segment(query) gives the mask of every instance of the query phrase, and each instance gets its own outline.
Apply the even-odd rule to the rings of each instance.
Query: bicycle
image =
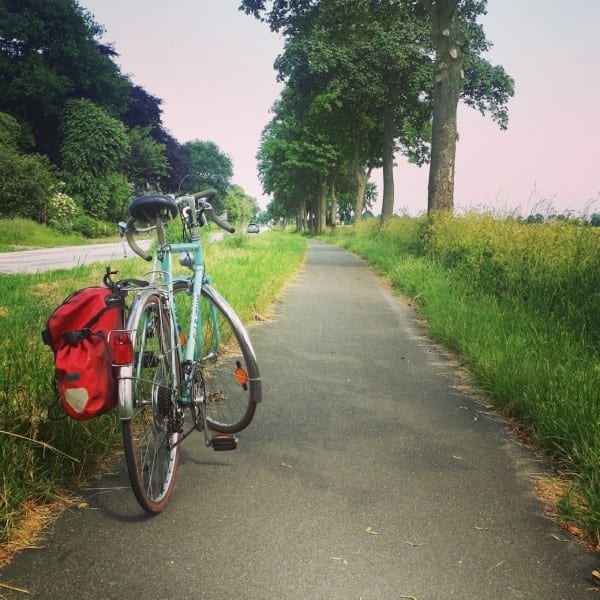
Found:
[[[118,404],[127,469],[134,494],[141,508],[154,515],[164,509],[173,493],[179,460],[181,442],[194,431],[203,432],[206,446],[218,451],[233,450],[238,446],[235,435],[249,425],[262,396],[261,378],[254,351],[246,330],[233,309],[212,286],[204,264],[200,230],[209,220],[233,234],[234,228],[214,214],[211,202],[215,195],[214,190],[207,190],[191,195],[148,195],[135,198],[130,204],[125,236],[130,247],[140,257],[153,262],[153,267],[136,286],[124,330],[112,332],[111,346],[114,364],[117,368]],[[138,245],[136,237],[140,232],[155,230],[158,243],[154,254],[149,254]],[[175,243],[168,242],[166,236],[167,223],[178,215],[181,219],[184,241]],[[177,253],[181,264],[192,271],[191,275],[174,275],[173,258]]]

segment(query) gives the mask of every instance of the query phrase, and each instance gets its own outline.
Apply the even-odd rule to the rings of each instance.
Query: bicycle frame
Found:
[[[193,386],[192,375],[192,366],[198,361],[197,348],[203,348],[202,329],[199,307],[203,287],[211,282],[206,272],[199,229],[199,213],[191,196],[183,196],[177,199],[180,205],[192,200],[192,206],[186,205],[189,209],[191,242],[169,243],[165,241],[165,226],[162,217],[158,216],[155,223],[159,246],[153,257],[153,269],[145,274],[150,277],[149,286],[141,289],[136,296],[131,310],[135,311],[147,295],[159,293],[166,302],[174,325],[171,332],[171,350],[178,353],[178,361],[171,361],[173,372],[172,381],[179,381],[179,374],[175,372],[177,364],[183,365],[181,371],[184,377],[176,394],[178,401],[185,405],[191,403]],[[180,328],[175,304],[172,302],[175,283],[182,282],[191,283],[190,327],[186,334],[185,351],[180,343],[179,334]],[[132,418],[133,413],[133,371],[135,365],[121,366],[118,378],[119,394],[119,416],[120,420]],[[191,254],[192,261],[181,261],[183,265],[191,269],[193,276],[173,276],[173,256],[180,253]],[[212,304],[210,317],[213,321],[213,328],[216,333],[216,346],[220,342],[219,337],[218,322]]]
[[[210,201],[217,193],[213,190],[206,190],[174,199],[171,195],[148,194],[131,200],[125,232],[129,245],[134,252],[153,265],[141,281],[132,280],[136,287],[125,330],[113,332],[110,343],[118,388],[119,407],[126,464],[133,492],[142,508],[153,515],[164,509],[174,489],[181,444],[194,431],[203,432],[206,446],[216,451],[236,450],[238,442],[236,435],[249,425],[262,396],[260,372],[248,334],[235,311],[211,285],[205,269],[200,228],[210,220],[226,231],[234,234],[235,228],[215,214]],[[156,228],[158,245],[154,252],[148,253],[136,243],[134,234]],[[166,242],[166,222],[179,216],[183,227],[183,241],[179,243]],[[181,264],[193,272],[184,277],[173,273],[176,253]],[[142,229],[136,228],[136,222],[144,224]]]

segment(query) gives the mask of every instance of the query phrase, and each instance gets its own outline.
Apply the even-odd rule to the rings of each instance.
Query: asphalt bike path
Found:
[[[264,400],[235,452],[217,453],[205,448],[200,434],[185,441],[176,490],[164,514],[146,517],[131,493],[122,459],[108,476],[90,482],[82,492],[87,507],[67,510],[48,532],[40,548],[25,551],[0,572],[0,582],[27,590],[30,597],[48,599],[291,599],[487,599],[574,600],[594,597],[591,573],[598,560],[543,515],[543,507],[534,493],[534,477],[544,466],[511,438],[508,429],[468,394],[456,364],[428,340],[415,312],[386,288],[372,270],[356,256],[334,247],[312,241],[302,273],[288,286],[269,321],[250,329],[264,380]],[[24,593],[0,588],[0,598],[24,598]]]

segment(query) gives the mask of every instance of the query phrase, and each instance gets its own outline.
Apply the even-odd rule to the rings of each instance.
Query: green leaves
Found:
[[[124,163],[129,179],[134,185],[135,190],[145,190],[148,185],[157,190],[159,186],[158,180],[167,173],[168,161],[165,155],[165,145],[157,142],[151,136],[152,127],[135,127],[127,133],[130,147],[130,152]]]
[[[255,199],[247,195],[241,187],[237,185],[232,185],[229,189],[223,201],[224,206],[227,214],[227,219],[229,223],[235,224],[247,222],[253,219],[259,211],[259,209]]]
[[[230,157],[221,151],[215,143],[211,141],[194,140],[183,145],[189,172],[186,177],[184,189],[192,192],[196,192],[210,187],[216,189],[220,194],[221,198],[227,191],[233,172],[233,164]]]
[[[46,157],[38,155],[25,155],[21,153],[20,148],[23,137],[22,129],[17,121],[9,115],[0,112],[0,172],[2,176],[0,180],[0,216],[19,216],[41,221],[43,217],[43,208],[50,198],[57,185],[56,172]]]
[[[114,115],[118,115],[127,107],[129,83],[117,66],[95,40],[101,29],[77,3],[71,0],[4,0],[0,9],[0,70],[0,109],[17,116],[31,127],[35,135],[38,150],[58,158],[60,141],[59,122],[66,100],[71,97],[88,98]]]
[[[459,99],[493,118],[504,129],[507,125],[507,102],[513,93],[513,82],[501,67],[494,67],[479,55],[491,47],[477,18],[486,12],[487,0],[274,0],[269,3],[259,0],[242,0],[241,9],[268,22],[273,30],[282,32],[286,39],[284,52],[276,61],[279,78],[286,83],[285,93],[286,110],[295,112],[295,119],[310,130],[313,140],[331,145],[338,154],[328,174],[354,163],[355,170],[384,165],[384,215],[391,214],[394,153],[398,150],[419,166],[429,161],[431,145],[430,206],[434,209],[452,208],[456,130],[456,110]],[[359,184],[356,207],[361,205]]]
[[[108,209],[111,199],[111,185],[108,179],[118,172],[120,167],[130,153],[130,144],[124,125],[119,121],[109,116],[106,111],[87,100],[69,100],[66,105],[63,127],[64,140],[61,149],[64,173],[68,192],[80,198],[86,213],[97,218],[109,218]]]

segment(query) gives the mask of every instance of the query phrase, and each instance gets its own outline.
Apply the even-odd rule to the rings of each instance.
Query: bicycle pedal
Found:
[[[237,438],[233,436],[223,434],[221,435],[217,435],[211,438],[210,443],[214,451],[224,451],[235,450],[237,447]]]

